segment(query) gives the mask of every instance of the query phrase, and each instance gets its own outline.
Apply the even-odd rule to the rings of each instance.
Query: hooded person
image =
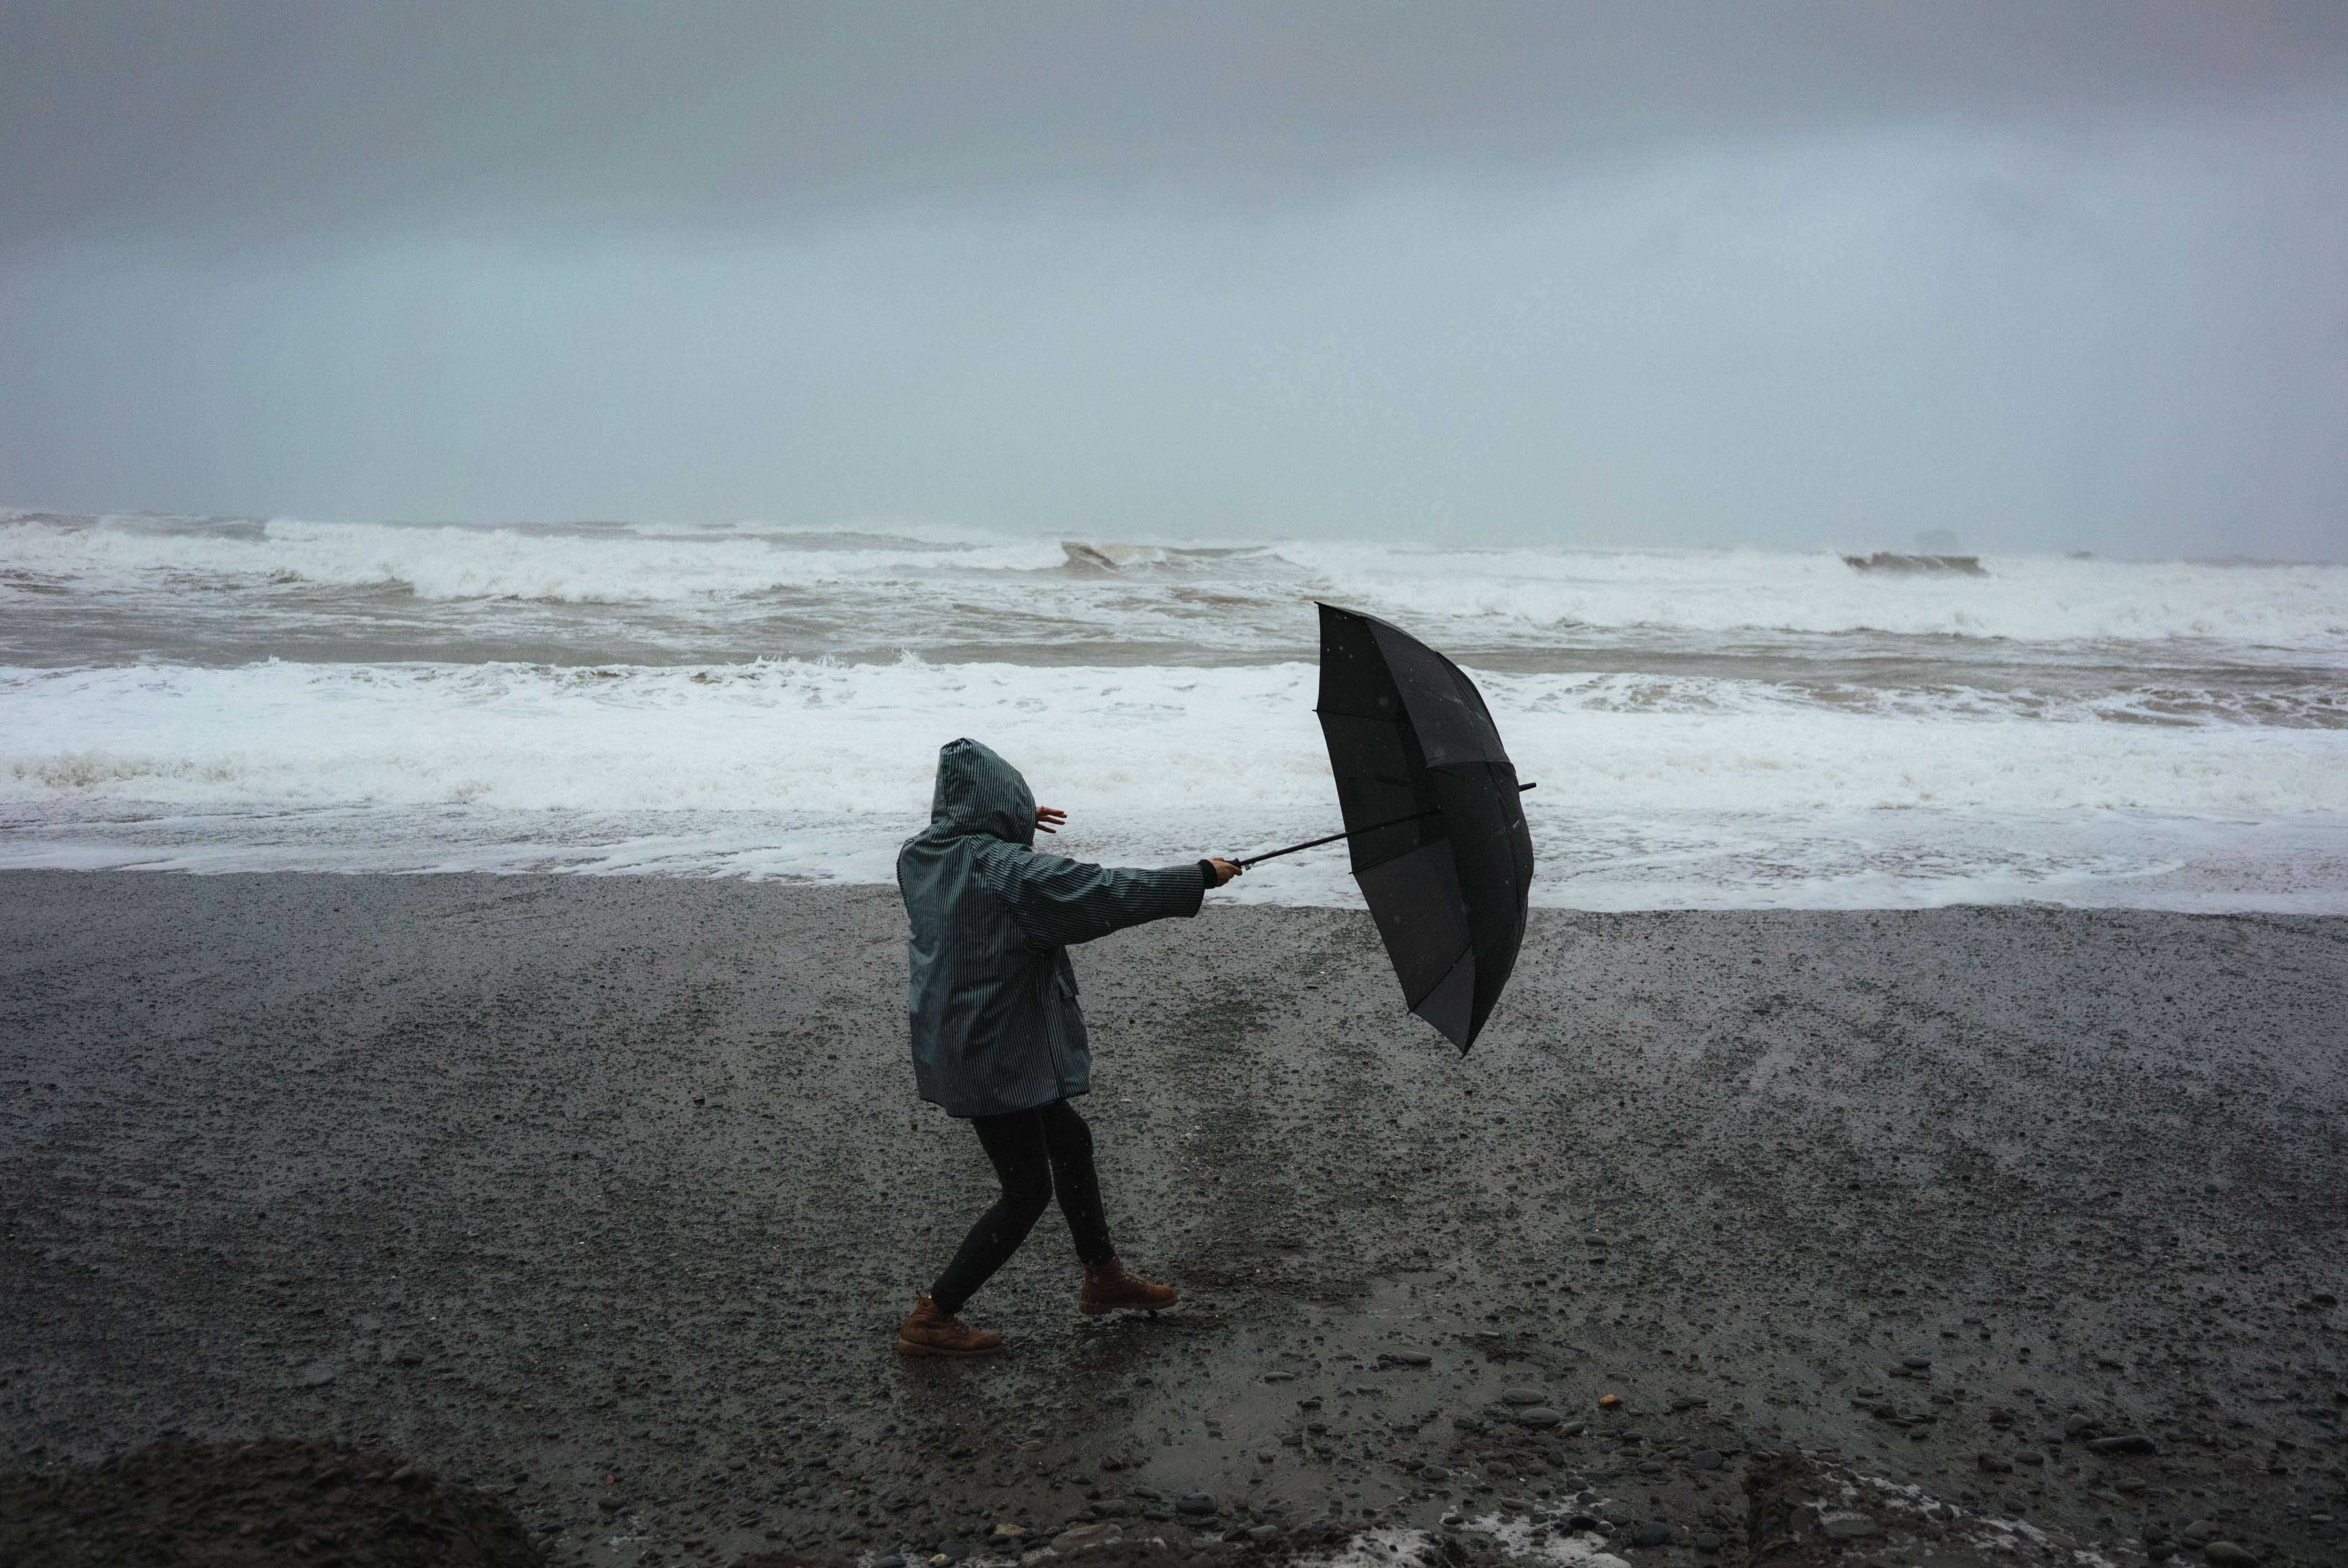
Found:
[[[1001,1194],[899,1328],[898,1348],[908,1355],[964,1357],[999,1352],[1001,1337],[968,1327],[955,1315],[1016,1249],[1056,1194],[1084,1268],[1077,1309],[1088,1315],[1171,1307],[1179,1293],[1126,1270],[1111,1244],[1086,1122],[1069,1102],[1089,1091],[1090,1047],[1066,947],[1161,917],[1195,916],[1206,892],[1240,873],[1230,861],[1211,858],[1155,871],[1104,867],[1034,851],[1035,831],[1055,832],[1066,814],[1037,805],[1022,774],[983,743],[962,738],[941,748],[930,827],[901,848],[897,878],[911,925],[910,1016],[912,1061],[919,1093],[955,1118],[969,1119],[1001,1182]]]

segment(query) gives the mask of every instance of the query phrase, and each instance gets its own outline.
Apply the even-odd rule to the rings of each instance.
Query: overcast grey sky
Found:
[[[2348,5],[2160,3],[1502,5],[36,5],[0,4],[0,505],[349,518],[839,520],[890,515],[1113,536],[1304,534],[1497,541],[1876,546],[1945,527],[1979,548],[2348,557]]]

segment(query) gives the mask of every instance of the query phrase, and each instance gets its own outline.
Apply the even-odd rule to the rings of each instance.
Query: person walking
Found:
[[[941,749],[930,827],[901,846],[897,878],[911,925],[910,1014],[912,1061],[919,1094],[972,1125],[999,1179],[1002,1191],[899,1327],[897,1349],[910,1356],[974,1357],[1000,1352],[1001,1336],[968,1327],[956,1315],[1018,1247],[1056,1194],[1084,1269],[1077,1310],[1088,1315],[1171,1307],[1179,1292],[1128,1270],[1113,1248],[1093,1161],[1090,1129],[1069,1101],[1089,1091],[1090,1050],[1067,947],[1158,918],[1195,916],[1208,890],[1229,882],[1241,868],[1219,856],[1155,871],[1104,867],[1034,851],[1035,832],[1055,833],[1066,814],[1037,805],[1022,774],[983,743],[959,738]]]

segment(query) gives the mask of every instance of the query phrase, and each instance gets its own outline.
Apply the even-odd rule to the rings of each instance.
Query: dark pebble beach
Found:
[[[661,879],[18,873],[0,880],[0,1561],[198,1561],[204,1523],[141,1513],[145,1558],[57,1512],[106,1474],[180,1474],[201,1449],[267,1491],[311,1481],[284,1561],[404,1562],[312,1506],[336,1485],[367,1515],[464,1522],[477,1492],[521,1533],[470,1560],[580,1564],[1014,1558],[1052,1542],[1096,1562],[1327,1557],[1655,1563],[2348,1563],[2342,1294],[2348,1255],[2348,919],[2008,907],[1865,912],[1536,913],[1509,994],[1466,1059],[1404,1010],[1365,915],[1231,906],[1115,936],[1076,955],[1097,1051],[1090,1118],[1121,1254],[1185,1296],[1161,1317],[1079,1317],[1076,1269],[1056,1214],[964,1313],[1011,1344],[988,1362],[905,1361],[892,1330],[993,1188],[973,1137],[914,1096],[905,1053],[903,919],[892,889]]]

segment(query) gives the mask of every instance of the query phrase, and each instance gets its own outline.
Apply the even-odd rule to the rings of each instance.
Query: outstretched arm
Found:
[[[1206,860],[1154,870],[1100,866],[1005,845],[989,847],[978,857],[981,872],[991,889],[1006,901],[1027,940],[1040,948],[1073,945],[1097,938],[1115,930],[1164,917],[1196,915],[1207,888],[1223,885],[1238,871],[1229,861]]]
[[[1199,862],[1209,880],[1208,886],[1211,888],[1223,886],[1244,872],[1244,865],[1221,857],[1210,857]],[[1053,835],[1068,819],[1065,810],[1040,805],[1035,808],[1035,826],[1041,832]]]

